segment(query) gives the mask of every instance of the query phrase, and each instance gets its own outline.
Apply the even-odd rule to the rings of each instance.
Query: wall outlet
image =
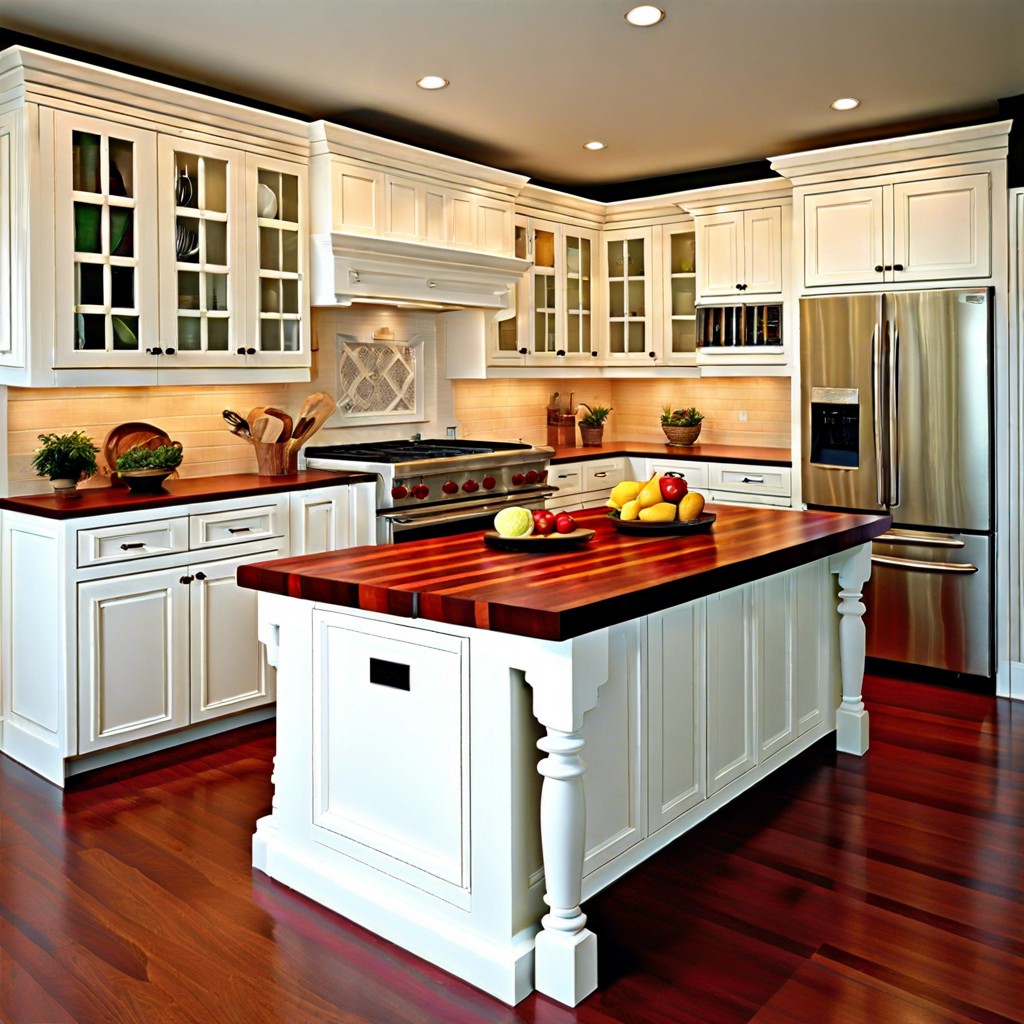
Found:
[[[748,417],[746,410],[742,410],[738,412],[738,418],[740,422],[746,422]]]

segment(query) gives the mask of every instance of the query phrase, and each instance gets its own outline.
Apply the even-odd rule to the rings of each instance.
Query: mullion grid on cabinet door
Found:
[[[176,216],[175,223],[176,272],[178,285],[177,342],[181,352],[226,352],[230,350],[232,319],[229,288],[231,274],[229,236],[229,207],[230,202],[228,164],[222,159],[179,151],[175,153]]]
[[[647,351],[644,238],[632,238],[608,241],[609,293],[609,351],[612,356],[631,356],[640,355]]]
[[[72,134],[73,165],[72,194],[74,221],[74,349],[80,351],[137,351],[139,347],[138,262],[135,245],[136,201],[133,193],[135,152],[133,143],[97,133],[75,130]]]
[[[533,337],[534,353],[554,354],[557,348],[557,324],[556,237],[554,231],[538,228],[534,232],[533,244],[534,254],[533,284],[534,306],[534,328]]]
[[[296,175],[260,168],[258,172],[258,184],[270,189],[277,202],[269,216],[258,216],[259,310],[259,328],[258,347],[260,352],[300,352],[301,346],[302,273],[298,210],[298,179]]]
[[[591,351],[591,276],[592,256],[590,239],[566,234],[565,240],[566,278],[566,299],[567,323],[566,352],[570,355],[585,355]]]

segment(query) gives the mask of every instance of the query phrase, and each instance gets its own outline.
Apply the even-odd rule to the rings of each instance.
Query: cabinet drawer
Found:
[[[548,479],[551,484],[559,489],[557,498],[579,493],[582,489],[582,471],[579,463],[573,464],[554,465],[550,467]]]
[[[727,464],[710,464],[709,469],[709,482],[712,489],[762,495],[789,497],[791,493],[790,467],[781,467]]]
[[[285,519],[280,502],[269,505],[239,510],[196,514],[189,517],[190,546],[193,550],[282,536]]]
[[[587,462],[582,464],[582,491],[602,491],[606,489],[610,491],[616,484],[626,479],[625,460],[619,459],[603,462]]]
[[[682,476],[686,481],[689,488],[700,490],[708,487],[708,468],[705,464],[680,461],[666,461],[658,462],[652,461],[648,463],[647,476],[648,480],[654,473],[664,474],[671,473]]]
[[[188,551],[188,518],[183,516],[153,522],[121,524],[79,530],[77,536],[77,566],[82,567],[102,564],[124,562],[141,558]]]

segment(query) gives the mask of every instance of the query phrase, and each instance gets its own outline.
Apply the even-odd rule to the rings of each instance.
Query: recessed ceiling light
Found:
[[[432,75],[428,75],[419,79],[416,84],[422,89],[427,90],[436,90],[444,88],[450,84],[448,80],[440,76]]]
[[[843,111],[855,109],[860,105],[861,100],[851,97],[846,97],[834,100],[831,104],[831,108],[838,111]]]
[[[625,15],[625,19],[632,25],[639,27],[649,27],[657,24],[665,18],[665,12],[657,6],[649,4],[643,4],[631,8]]]
[[[607,144],[600,141],[595,140],[587,142],[582,147],[591,151],[598,151],[607,148]]]

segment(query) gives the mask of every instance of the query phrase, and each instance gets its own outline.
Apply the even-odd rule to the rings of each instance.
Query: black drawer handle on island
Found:
[[[741,482],[744,483],[751,483],[764,484],[764,477],[760,476],[756,477],[744,476]]]
[[[370,664],[369,681],[374,684],[410,692],[411,686],[409,675],[410,670],[408,665],[371,657]]]
[[[131,543],[122,543],[120,546],[121,550],[125,551],[145,548],[145,542],[133,542]]]
[[[246,533],[251,532],[251,527],[229,527],[227,532],[230,534]]]

